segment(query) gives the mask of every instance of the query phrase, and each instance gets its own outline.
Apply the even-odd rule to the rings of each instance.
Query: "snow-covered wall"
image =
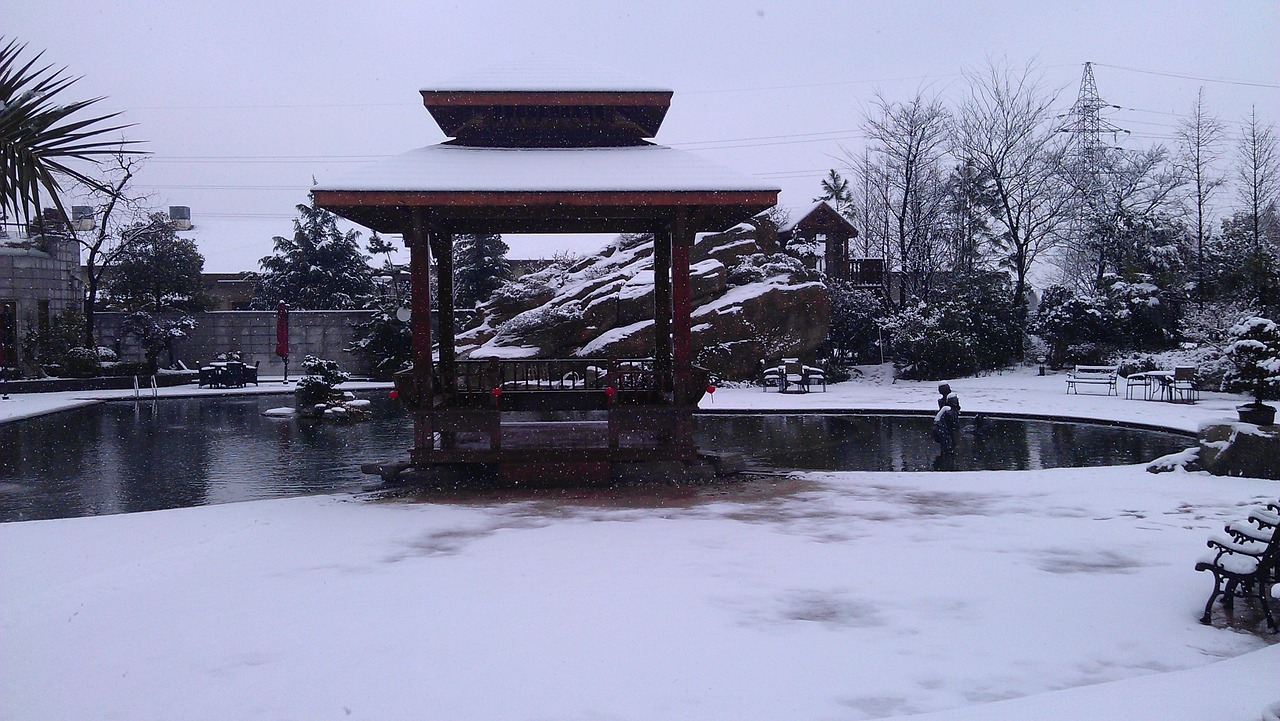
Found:
[[[280,375],[285,370],[282,361],[275,355],[276,339],[276,316],[274,311],[222,311],[195,314],[197,325],[190,335],[176,344],[175,356],[191,368],[214,359],[219,354],[238,350],[248,364],[259,362],[259,375]],[[368,364],[362,357],[343,351],[354,339],[354,325],[370,317],[371,311],[298,311],[289,312],[290,375],[301,375],[301,363],[306,354],[337,361],[344,370],[360,375],[368,374]],[[99,337],[104,344],[118,343],[123,358],[133,360],[143,359],[141,350],[133,339],[121,339],[119,331],[125,313],[99,313],[96,319]]]

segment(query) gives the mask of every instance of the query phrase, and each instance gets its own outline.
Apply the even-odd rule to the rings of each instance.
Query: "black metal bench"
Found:
[[[1228,524],[1225,528],[1226,535],[1218,535],[1210,538],[1207,544],[1212,551],[1195,565],[1196,571],[1210,571],[1214,577],[1214,587],[1205,606],[1200,622],[1209,625],[1213,605],[1220,597],[1227,612],[1232,612],[1235,598],[1255,598],[1261,607],[1268,627],[1273,633],[1279,631],[1267,598],[1280,570],[1280,534],[1275,531],[1280,522],[1280,501],[1268,505],[1267,509],[1257,509],[1251,512],[1247,521]]]

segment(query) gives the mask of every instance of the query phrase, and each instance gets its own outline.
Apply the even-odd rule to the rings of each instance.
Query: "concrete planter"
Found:
[[[1275,407],[1258,402],[1251,403],[1237,406],[1238,419],[1242,422],[1261,426],[1266,425],[1273,425],[1277,409]]]

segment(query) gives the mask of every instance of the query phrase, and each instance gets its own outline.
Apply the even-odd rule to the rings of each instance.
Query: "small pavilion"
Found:
[[[798,214],[778,229],[778,239],[785,244],[807,241],[821,243],[824,247],[821,270],[829,277],[840,280],[849,280],[855,264],[850,258],[849,243],[851,239],[858,237],[858,231],[851,222],[825,201],[818,201]]]
[[[706,386],[705,373],[694,367],[691,339],[690,254],[696,233],[720,231],[775,205],[779,189],[687,153],[651,142],[669,109],[672,91],[605,78],[534,71],[519,77],[491,75],[421,90],[424,105],[449,140],[381,161],[313,189],[316,205],[382,233],[401,233],[410,254],[414,368],[396,377],[399,396],[414,413],[414,440],[408,464],[383,464],[384,477],[410,466],[415,474],[479,470],[513,483],[550,479],[600,481],[616,477],[637,466],[668,469],[698,462],[691,417]],[[651,233],[655,276],[652,356],[642,358],[497,359],[458,358],[454,336],[452,278],[454,237],[460,233]],[[432,307],[430,264],[436,265],[438,307]],[[438,354],[433,354],[432,315],[438,320]],[[570,420],[547,421],[548,411]]]

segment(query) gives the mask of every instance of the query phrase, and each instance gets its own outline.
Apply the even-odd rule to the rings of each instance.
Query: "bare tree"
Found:
[[[899,304],[902,308],[912,299],[927,298],[934,274],[938,271],[942,256],[938,246],[944,241],[941,222],[946,194],[942,166],[949,132],[950,114],[937,98],[918,94],[906,103],[891,102],[878,95],[873,110],[864,120],[863,127],[870,144],[870,159],[866,177],[879,176],[878,199],[892,228],[886,244],[886,260],[896,264],[900,273]]]
[[[85,275],[84,317],[85,321],[85,343],[89,347],[96,345],[95,318],[98,296],[103,287],[104,276],[110,268],[129,248],[132,242],[152,229],[151,224],[161,221],[162,216],[152,216],[146,212],[148,197],[132,194],[130,184],[140,168],[141,160],[137,155],[120,152],[113,155],[100,180],[84,188],[97,222],[92,230],[74,232],[81,249]]]
[[[1218,118],[1208,113],[1205,106],[1203,88],[1201,88],[1190,114],[1181,120],[1177,132],[1179,152],[1178,164],[1189,185],[1185,200],[1188,210],[1194,219],[1196,264],[1196,295],[1200,304],[1204,303],[1204,244],[1208,230],[1211,226],[1211,197],[1225,182],[1225,178],[1215,173],[1215,164],[1221,158],[1224,127]]]
[[[1277,194],[1280,189],[1280,158],[1278,154],[1274,123],[1265,125],[1259,120],[1255,106],[1244,123],[1237,148],[1237,190],[1242,209],[1250,218],[1251,225],[1250,233],[1255,253],[1261,248],[1263,216],[1277,201]]]
[[[1017,72],[991,63],[981,71],[967,73],[970,93],[959,110],[953,138],[955,153],[961,161],[969,164],[990,183],[995,217],[1001,227],[994,233],[1003,255],[1002,264],[1013,273],[1014,303],[1025,311],[1029,272],[1039,257],[1058,243],[1060,226],[1069,218],[1071,190],[1060,174],[1066,146],[1059,139],[1052,107],[1057,94],[1042,89],[1030,65]]]
[[[1176,199],[1176,191],[1185,184],[1185,179],[1179,168],[1171,163],[1168,150],[1164,146],[1158,145],[1147,150],[1134,153],[1117,152],[1104,156],[1104,177],[1092,215],[1094,226],[1091,233],[1095,262],[1092,274],[1095,288],[1102,287],[1106,273],[1122,271],[1118,259],[1122,254],[1115,242],[1126,224],[1136,220],[1149,220],[1158,215],[1167,215]]]

